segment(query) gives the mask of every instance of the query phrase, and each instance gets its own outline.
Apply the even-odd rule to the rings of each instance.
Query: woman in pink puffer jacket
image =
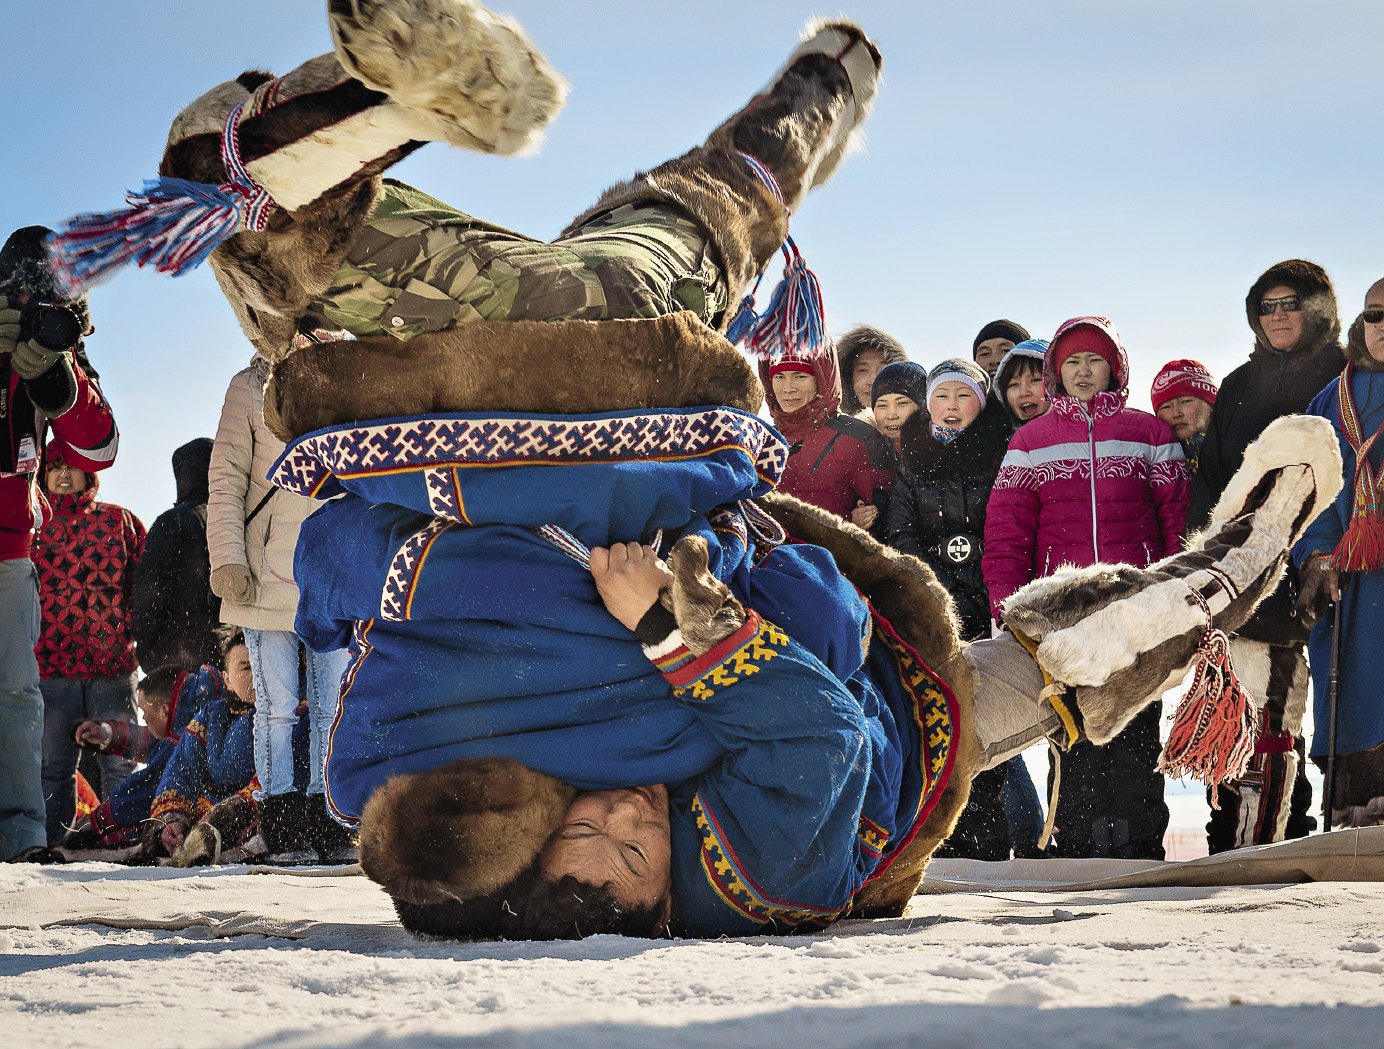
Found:
[[[1178,551],[1189,504],[1189,478],[1182,450],[1172,430],[1154,415],[1126,407],[1129,360],[1109,319],[1082,316],[1063,323],[1054,337],[1044,360],[1044,385],[1053,409],[1016,431],[1003,462],[987,507],[983,574],[997,620],[1004,601],[1024,584],[1055,571],[1061,564],[1127,563],[1142,567]]]
[[[1178,551],[1189,504],[1189,478],[1181,446],[1169,426],[1151,414],[1127,408],[1128,360],[1117,333],[1106,318],[1084,317],[1064,322],[1055,335],[1044,360],[1044,385],[1053,409],[1023,426],[1011,440],[987,507],[982,572],[997,620],[1006,599],[1030,580],[1053,573],[1060,565],[1123,562],[1142,567]],[[1052,853],[1064,857],[1164,858],[1163,837],[1169,819],[1158,768],[1160,704],[1154,703],[1105,748],[1078,742],[1063,756]]]

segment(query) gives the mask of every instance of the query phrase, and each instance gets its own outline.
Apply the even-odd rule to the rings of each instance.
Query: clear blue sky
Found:
[[[831,329],[872,322],[897,335],[921,363],[964,354],[981,323],[1008,315],[1045,337],[1067,316],[1099,312],[1114,318],[1132,354],[1135,405],[1147,406],[1147,385],[1164,360],[1191,355],[1223,377],[1251,348],[1242,305],[1247,285],[1272,262],[1297,255],[1319,261],[1332,273],[1348,323],[1384,266],[1379,233],[1363,221],[1380,189],[1379,88],[1384,5],[1377,0],[1162,0],[1158,4],[1101,0],[861,2],[845,9],[871,32],[885,54],[885,82],[867,130],[867,152],[851,158],[795,219],[795,236],[822,280]],[[5,4],[0,231],[118,205],[124,191],[154,174],[171,116],[206,88],[252,66],[281,72],[330,46],[322,3],[312,0],[73,2]],[[539,156],[504,160],[429,145],[394,173],[476,214],[537,236],[552,236],[607,184],[692,146],[774,72],[810,14],[838,12],[788,0],[681,3],[652,0],[514,0],[506,4],[574,87]],[[251,355],[208,270],[175,280],[143,272],[124,273],[91,295],[97,333],[88,343],[124,432],[120,461],[103,479],[103,494],[151,521],[174,497],[168,454],[186,439],[213,432],[227,380]]]

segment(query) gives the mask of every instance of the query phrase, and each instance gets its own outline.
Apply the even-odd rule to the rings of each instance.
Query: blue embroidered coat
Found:
[[[1384,743],[1384,703],[1380,703],[1378,683],[1378,645],[1384,634],[1384,572],[1351,573],[1343,593],[1339,658],[1337,741],[1337,754],[1362,753]],[[1344,462],[1344,484],[1335,501],[1312,522],[1293,550],[1293,560],[1299,566],[1313,554],[1333,552],[1350,522],[1354,499],[1356,454],[1345,438],[1339,413],[1339,376],[1315,397],[1306,412],[1332,421]],[[1329,717],[1329,678],[1332,659],[1333,614],[1327,612],[1313,625],[1308,648],[1313,687],[1315,732],[1310,756],[1326,757]],[[1366,439],[1384,425],[1384,372],[1355,371],[1351,391]],[[1369,452],[1375,470],[1384,469],[1384,437]]]
[[[160,779],[150,813],[153,818],[177,814],[195,822],[217,803],[234,794],[244,793],[248,796],[255,780],[253,745],[253,706],[233,705],[229,696],[222,694],[210,699],[182,733]]]
[[[272,478],[291,491],[334,498],[304,522],[294,566],[301,593],[296,629],[311,646],[326,650],[350,640],[352,655],[329,741],[327,798],[338,818],[354,823],[370,793],[392,774],[428,770],[464,757],[509,756],[585,790],[666,782],[673,791],[676,896],[688,931],[716,934],[829,922],[913,829],[949,766],[949,736],[930,750],[937,769],[921,764],[920,695],[946,706],[944,691],[925,673],[906,685],[900,662],[921,663],[901,644],[874,644],[862,666],[870,613],[824,549],[778,544],[777,527],[747,501],[768,491],[781,473],[787,449],[771,428],[747,413],[717,407],[574,416],[441,414],[330,428],[304,436],[288,447]],[[660,539],[664,550],[686,533],[708,541],[711,568],[757,616],[713,653],[660,674],[632,635],[606,612],[586,567],[573,557],[584,547]]]
[[[220,671],[204,665],[196,671],[181,673],[174,681],[168,711],[168,735],[151,746],[145,765],[118,784],[107,800],[92,813],[92,827],[101,833],[105,846],[113,848],[132,843],[137,834],[139,825],[148,818],[162,778],[184,732],[206,703],[224,695],[224,684]]]

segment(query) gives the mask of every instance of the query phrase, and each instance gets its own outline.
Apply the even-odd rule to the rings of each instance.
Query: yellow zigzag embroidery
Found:
[[[690,692],[692,698],[701,701],[709,700],[720,690],[735,684],[759,671],[760,667],[778,656],[789,641],[787,635],[765,619],[755,636],[748,641],[714,668],[689,685],[674,691],[680,697]]]

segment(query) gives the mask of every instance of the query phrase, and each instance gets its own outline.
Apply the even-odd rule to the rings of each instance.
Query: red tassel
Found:
[[[1332,567],[1340,571],[1351,572],[1374,572],[1384,568],[1384,517],[1368,511],[1354,514],[1350,524],[1333,554]]]
[[[1158,769],[1165,774],[1180,777],[1189,775],[1210,787],[1243,777],[1254,754],[1257,720],[1255,707],[1237,677],[1230,662],[1228,639],[1224,633],[1208,626],[1196,658],[1193,680],[1174,713],[1168,739]],[[1213,808],[1219,808],[1214,789],[1211,794]]]

